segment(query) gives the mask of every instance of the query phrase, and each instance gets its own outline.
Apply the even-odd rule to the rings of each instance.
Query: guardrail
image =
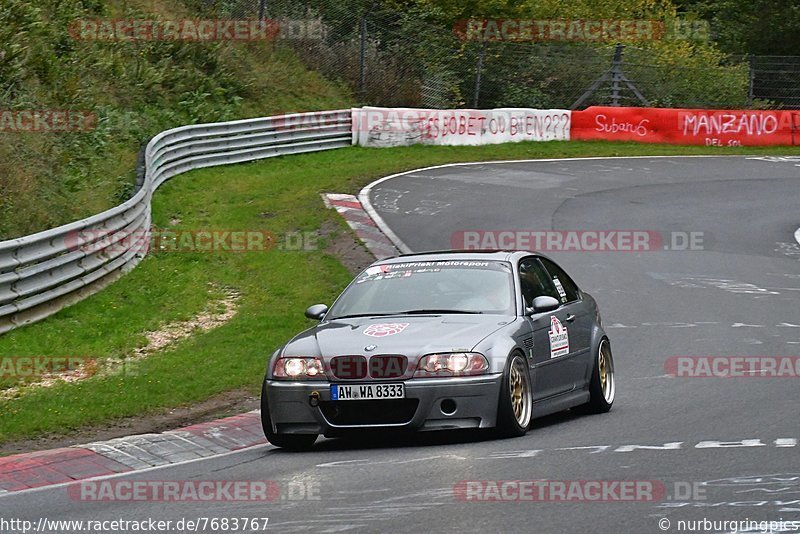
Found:
[[[332,149],[352,145],[351,110],[337,110],[179,127],[158,134],[146,145],[144,157],[144,175],[138,182],[136,192],[128,201],[96,215],[39,233],[0,242],[0,334],[15,328],[44,318],[102,289],[138,264],[145,257],[143,247],[135,245],[129,236],[147,232],[151,222],[151,201],[154,191],[166,180],[190,170],[211,166],[243,162],[277,156]]]

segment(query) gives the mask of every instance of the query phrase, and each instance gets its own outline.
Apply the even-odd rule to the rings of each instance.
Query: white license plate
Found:
[[[354,400],[373,400],[396,399],[401,399],[405,398],[405,393],[404,384],[400,383],[391,383],[389,384],[355,384],[341,385],[337,384],[331,385],[331,400],[335,401]]]

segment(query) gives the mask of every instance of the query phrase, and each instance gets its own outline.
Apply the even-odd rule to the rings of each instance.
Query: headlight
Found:
[[[465,376],[483,374],[487,371],[489,367],[487,359],[480,353],[456,353],[434,354],[427,355],[422,358],[419,363],[414,377],[432,377]]]
[[[273,370],[273,374],[275,378],[301,379],[315,379],[320,380],[325,379],[324,367],[321,359],[313,357],[283,357],[276,360]]]

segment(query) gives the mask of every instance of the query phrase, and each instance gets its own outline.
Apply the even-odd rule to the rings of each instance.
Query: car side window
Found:
[[[545,258],[540,258],[558,292],[557,298],[560,302],[564,303],[576,301],[580,298],[580,293],[578,288],[574,281],[566,274],[566,272],[553,262]]]
[[[560,301],[561,300],[554,284],[550,282],[549,275],[537,258],[526,258],[520,261],[519,267],[520,285],[522,294],[527,307],[531,307],[534,299],[539,296],[550,296],[555,298]]]

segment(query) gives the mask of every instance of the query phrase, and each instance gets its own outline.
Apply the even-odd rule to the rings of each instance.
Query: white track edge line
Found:
[[[112,479],[171,467],[184,465],[195,462],[212,459],[221,458],[243,452],[271,446],[269,443],[264,443],[206,457],[195,458],[167,464],[140,469],[134,469],[125,472],[106,475],[100,475],[90,478],[74,480],[67,482],[15,491],[10,491],[0,494],[0,499],[19,495],[23,495],[47,490],[56,489],[72,485],[99,480]],[[113,460],[113,458],[103,457],[107,459]]]
[[[608,156],[565,158],[549,158],[471,162],[451,163],[414,169],[390,175],[377,179],[361,189],[358,195],[358,199],[367,213],[371,217],[378,227],[403,255],[414,252],[396,234],[376,211],[370,202],[369,195],[374,187],[386,181],[412,173],[457,166],[466,166],[494,164],[544,162],[582,161],[587,160],[609,160],[667,158],[718,158],[722,157],[737,158],[749,158],[757,155],[676,155],[672,156],[662,155],[654,156]]]

